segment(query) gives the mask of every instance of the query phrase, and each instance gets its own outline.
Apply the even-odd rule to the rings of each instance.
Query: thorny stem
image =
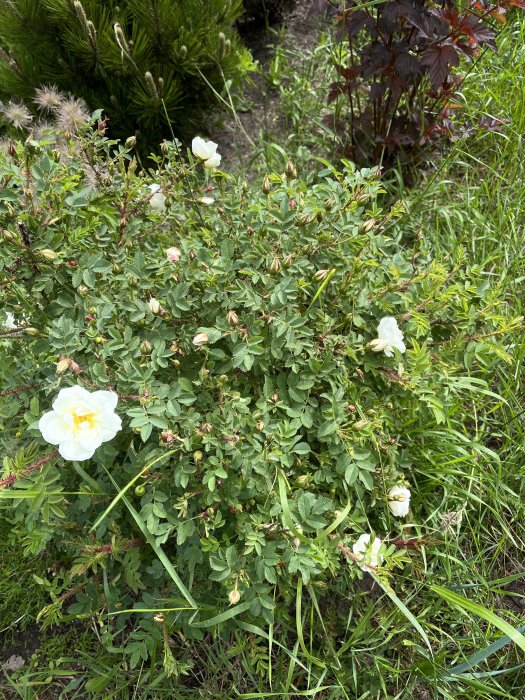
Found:
[[[54,450],[53,452],[35,461],[19,472],[11,474],[0,481],[0,490],[10,486],[18,480],[22,476],[26,476],[39,469],[53,459],[59,456],[58,450]]]

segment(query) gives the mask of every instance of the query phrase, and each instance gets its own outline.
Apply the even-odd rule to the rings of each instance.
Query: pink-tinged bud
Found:
[[[198,333],[193,339],[193,343],[194,345],[199,346],[206,345],[209,341],[209,337],[207,333]]]
[[[76,374],[82,372],[82,368],[75,362],[76,361],[70,360],[70,369]]]
[[[235,588],[229,592],[228,597],[231,605],[236,605],[239,601],[241,596],[237,588]]]
[[[380,352],[384,350],[390,344],[388,340],[384,339],[378,338],[371,341],[368,345],[369,349],[375,352]]]
[[[160,303],[157,299],[152,297],[149,301],[148,304],[149,310],[150,310],[152,314],[156,315],[160,313],[161,308]]]
[[[39,250],[40,255],[44,258],[49,261],[53,261],[58,258],[58,253],[50,249],[44,249],[40,251]]]
[[[228,312],[227,317],[228,323],[231,325],[236,325],[240,322],[238,316],[235,311],[232,310]]]
[[[290,209],[295,209],[296,207],[296,201],[295,199],[291,199],[289,203]]]
[[[178,262],[182,256],[182,252],[176,247],[171,247],[165,250],[167,259],[171,262]]]
[[[160,433],[160,444],[163,445],[170,445],[174,440],[174,436],[173,431],[169,430],[166,430]]]

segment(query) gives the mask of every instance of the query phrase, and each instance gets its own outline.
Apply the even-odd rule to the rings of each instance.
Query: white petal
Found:
[[[401,338],[399,340],[392,342],[392,346],[396,348],[403,354],[406,350],[406,346]]]
[[[150,190],[153,194],[158,192],[161,188],[160,184],[156,183],[152,184],[151,184],[148,186]]]
[[[68,413],[80,403],[89,403],[90,397],[90,393],[82,387],[77,385],[72,387],[61,389],[58,395],[52,405],[54,410],[61,413]]]
[[[388,505],[391,512],[395,517],[405,517],[408,513],[410,509],[410,503],[411,493],[409,489],[396,485],[390,489],[387,495],[388,499]]]
[[[102,445],[103,441],[101,434],[101,430],[97,428],[87,429],[79,430],[74,437],[75,441],[82,449],[89,450],[93,453],[96,449]]]
[[[59,445],[59,453],[65,460],[72,461],[82,461],[90,458],[93,456],[95,449],[85,448],[80,445],[76,440],[70,440]]]
[[[204,162],[204,164],[205,168],[209,169],[216,168],[220,165],[221,160],[221,156],[217,153],[215,153]]]
[[[109,391],[99,390],[91,394],[91,398],[94,403],[99,409],[101,411],[112,411],[116,408],[118,401],[118,396],[115,392]]]
[[[104,413],[101,418],[102,418],[101,423],[98,428],[100,437],[103,443],[113,439],[117,433],[121,430],[122,424],[121,418],[116,413]]]
[[[402,340],[404,336],[403,335],[399,328],[396,319],[393,317],[389,316],[381,319],[378,328],[378,337],[390,340]]]
[[[390,343],[384,348],[384,352],[387,357],[392,357],[394,353],[393,353],[392,349],[392,345]]]
[[[218,146],[219,145],[211,141],[206,141],[200,137],[195,137],[192,141],[192,151],[194,155],[203,160],[210,158],[215,152]]]
[[[68,439],[71,434],[71,428],[63,419],[60,414],[59,414],[54,411],[49,411],[40,418],[38,425],[44,439],[47,442],[51,444],[56,445],[65,440]]]

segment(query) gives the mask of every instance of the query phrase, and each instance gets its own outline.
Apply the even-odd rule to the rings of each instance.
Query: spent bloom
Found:
[[[395,318],[389,316],[381,319],[377,331],[377,338],[373,340],[369,343],[369,347],[372,351],[377,352],[384,351],[385,355],[389,357],[393,356],[393,349],[396,348],[402,353],[406,352],[406,347],[403,341],[404,335],[399,328]]]
[[[384,558],[379,552],[382,542],[379,538],[375,537],[371,544],[371,534],[362,534],[353,545],[353,552],[358,558],[358,566],[364,571],[371,571],[381,565]]]
[[[215,168],[219,166],[221,161],[221,156],[216,152],[218,145],[212,141],[206,141],[200,137],[195,137],[192,141],[192,151],[195,156],[203,161],[204,166],[207,168]]]
[[[60,102],[60,107],[57,111],[57,125],[62,131],[76,132],[80,126],[86,122],[90,115],[88,108],[84,100],[71,97]]]
[[[393,516],[398,517],[404,517],[408,514],[410,507],[410,503],[411,493],[409,489],[400,485],[396,485],[390,489],[387,495],[389,508]]]
[[[160,185],[155,183],[148,186],[152,194],[150,197],[149,202],[151,209],[156,213],[161,213],[165,212],[166,208],[165,203],[166,199],[165,195],[160,192]]]
[[[38,425],[44,439],[49,443],[58,446],[59,453],[64,459],[81,461],[91,458],[96,450],[102,443],[112,440],[121,428],[121,419],[114,411],[118,401],[118,396],[114,392],[106,391],[89,392],[81,386],[75,386],[61,390],[52,405],[53,410],[45,413],[40,419]]]
[[[3,106],[1,110],[5,119],[17,129],[23,129],[29,126],[32,120],[32,115],[23,103],[10,100],[5,106]]]
[[[35,94],[34,101],[40,111],[47,112],[55,112],[58,110],[65,98],[56,85],[51,85],[49,86],[42,86],[35,90]]]
[[[169,262],[177,262],[181,259],[182,254],[181,250],[176,247],[171,247],[167,249],[166,250],[166,256]]]

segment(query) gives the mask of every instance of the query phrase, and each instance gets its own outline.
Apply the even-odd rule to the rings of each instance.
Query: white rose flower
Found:
[[[152,184],[148,186],[152,194],[149,200],[150,208],[156,213],[164,213],[166,209],[165,203],[166,199],[165,195],[160,192],[160,184]]]
[[[148,302],[148,306],[152,314],[159,314],[161,307],[160,303],[157,299],[152,297]]]
[[[206,141],[200,137],[195,137],[192,141],[192,151],[195,156],[201,160],[206,168],[215,168],[219,166],[221,161],[221,156],[216,152],[218,145],[212,141]]]
[[[96,391],[92,393],[79,386],[62,389],[52,404],[53,410],[46,413],[40,418],[38,425],[44,439],[50,444],[57,445],[60,455],[67,460],[82,461],[91,458],[96,450],[103,443],[113,439],[121,427],[121,419],[114,411],[118,401],[118,396],[114,392],[106,391]]]
[[[398,485],[393,486],[387,494],[389,508],[393,516],[398,517],[404,517],[408,514],[410,507],[410,503],[411,493],[409,489]]]
[[[380,566],[384,558],[382,554],[379,554],[379,550],[382,544],[382,541],[376,537],[370,545],[371,534],[362,534],[354,544],[353,547],[353,552],[359,559],[358,566],[364,571],[370,571]]]
[[[369,347],[372,351],[377,352],[384,351],[385,355],[389,357],[393,356],[393,349],[396,348],[402,353],[406,352],[406,347],[403,341],[404,335],[399,328],[395,318],[389,316],[381,319],[377,330],[378,337],[369,343]]]

